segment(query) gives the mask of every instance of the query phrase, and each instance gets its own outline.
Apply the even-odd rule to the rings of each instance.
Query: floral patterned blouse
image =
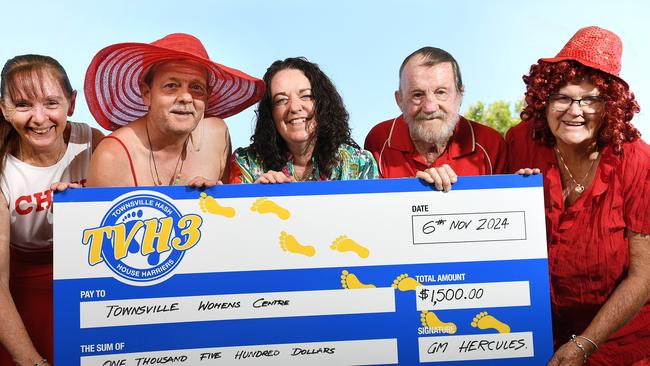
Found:
[[[329,175],[321,173],[312,157],[313,168],[309,176],[302,180],[306,181],[341,180],[351,180],[374,179],[378,178],[378,170],[377,165],[371,153],[365,150],[358,149],[346,144],[342,144],[338,149],[337,154],[337,163],[333,166]],[[231,158],[230,167],[230,183],[253,183],[261,175],[267,171],[260,160],[260,158],[248,147],[236,149]],[[290,154],[287,160],[287,164],[283,167],[282,172],[289,177],[294,176],[294,169],[292,156]]]

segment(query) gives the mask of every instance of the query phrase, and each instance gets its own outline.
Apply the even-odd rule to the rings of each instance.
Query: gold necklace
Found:
[[[293,164],[293,173],[292,175],[297,182],[301,182],[309,179],[309,178],[313,171],[313,165],[310,160],[305,167],[305,168],[302,175],[300,176],[296,175],[295,164]]]
[[[560,162],[561,162],[575,186],[574,190],[577,194],[581,194],[585,191],[585,186],[577,182],[567,165],[564,159],[562,154],[557,146],[555,146],[554,149],[558,157]],[[588,176],[591,172],[596,162],[597,158],[593,159],[589,169],[581,180],[583,183]]]
[[[182,171],[185,159],[182,159],[188,143],[189,135],[188,135],[179,154],[177,161],[174,168],[174,172],[170,178],[168,185],[179,185],[182,174]],[[155,158],[148,128],[148,124],[145,123],[145,127],[150,150],[150,173],[155,185],[160,187],[162,184],[162,180],[160,179]],[[180,169],[177,170],[180,162]],[[154,177],[154,171],[155,173],[155,180]]]

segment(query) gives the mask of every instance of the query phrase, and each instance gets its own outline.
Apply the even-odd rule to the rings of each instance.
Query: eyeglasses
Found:
[[[574,102],[577,102],[583,112],[588,114],[595,113],[600,110],[604,103],[604,98],[600,96],[587,96],[583,98],[579,99],[574,99],[568,96],[561,94],[554,94],[549,97],[549,103],[553,110],[559,112],[564,112],[568,110]]]

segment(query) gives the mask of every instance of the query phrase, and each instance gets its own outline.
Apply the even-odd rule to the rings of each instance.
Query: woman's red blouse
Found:
[[[562,195],[562,184],[560,172],[553,148],[532,139],[530,122],[523,122],[509,130],[507,137],[509,171],[514,172],[521,168],[540,168],[543,175],[544,193],[554,334],[559,346],[567,341],[572,334],[580,334],[589,324],[599,310],[627,274],[629,263],[628,241],[625,235],[626,229],[637,233],[650,234],[650,147],[640,139],[623,145],[622,155],[615,155],[609,146],[603,149],[593,182],[570,207],[566,207]],[[593,355],[595,363],[598,354],[607,355],[606,348],[619,349],[615,353],[633,352],[643,356],[650,356],[650,301],[634,319],[617,332],[598,353]],[[628,352],[618,348],[628,343],[635,343]],[[618,362],[618,356],[610,361]]]

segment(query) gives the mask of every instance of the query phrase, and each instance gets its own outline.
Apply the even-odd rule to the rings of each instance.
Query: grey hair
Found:
[[[406,57],[400,67],[399,71],[400,91],[401,89],[401,85],[403,69],[410,59],[416,56],[420,56],[425,60],[420,65],[427,66],[434,66],[446,62],[450,62],[454,73],[456,89],[459,93],[465,92],[459,65],[453,56],[446,51],[435,47],[426,46],[417,50]]]

